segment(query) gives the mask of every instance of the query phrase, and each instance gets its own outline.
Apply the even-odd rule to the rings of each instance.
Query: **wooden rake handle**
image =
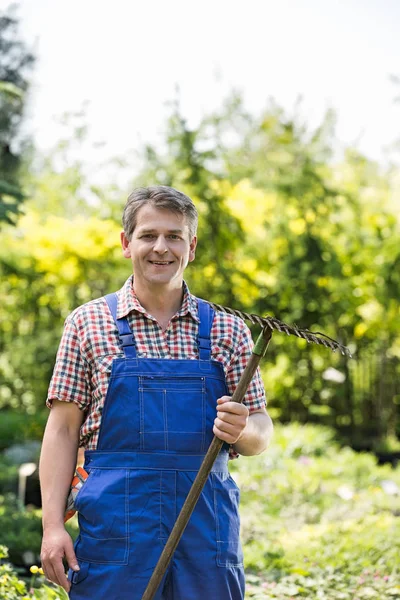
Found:
[[[141,600],[152,600],[160,584],[188,522],[216,459],[221,449],[224,442],[215,436],[214,437],[204,458],[199,470],[168,539],[143,595]],[[270,340],[272,336],[272,329],[265,327],[257,340],[252,352],[252,354],[244,370],[234,393],[232,397],[232,401],[241,403],[258,366],[261,359],[265,354]]]

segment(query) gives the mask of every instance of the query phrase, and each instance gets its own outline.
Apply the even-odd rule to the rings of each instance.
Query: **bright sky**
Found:
[[[247,107],[257,112],[272,97],[287,109],[292,109],[298,96],[303,95],[303,113],[309,124],[316,125],[327,107],[334,107],[338,114],[337,136],[341,142],[355,144],[372,158],[382,159],[382,148],[400,137],[400,104],[394,104],[394,97],[400,95],[400,87],[390,82],[389,75],[400,75],[400,0],[174,0],[20,0],[21,31],[26,41],[32,44],[38,57],[31,94],[28,125],[39,147],[47,148],[56,142],[61,133],[54,124],[54,117],[80,108],[88,99],[87,118],[93,140],[106,142],[105,151],[110,155],[121,154],[147,141],[153,141],[161,130],[167,110],[164,103],[173,98],[175,87],[179,85],[184,113],[193,124],[207,110],[217,109],[232,87],[243,91]],[[0,8],[5,9],[11,2],[0,0]]]

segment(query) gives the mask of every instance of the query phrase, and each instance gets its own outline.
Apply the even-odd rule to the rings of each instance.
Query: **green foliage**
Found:
[[[300,598],[306,598],[310,600],[361,600],[374,598],[378,600],[391,600],[395,598],[400,598],[400,586],[395,575],[382,575],[382,571],[366,569],[362,571],[360,575],[347,574],[345,570],[329,568],[323,569],[313,566],[304,568],[300,568],[292,574],[284,577],[278,582],[266,580],[256,575],[249,575],[246,598],[256,600],[292,600]]]
[[[6,546],[0,546],[0,598],[7,600],[17,600],[26,597],[26,584],[20,579],[18,577],[11,565],[7,563],[3,563],[4,559],[8,558],[8,552]]]
[[[68,600],[69,598],[68,594],[59,586],[51,587],[48,585],[44,584],[38,589],[34,589],[31,596],[32,600]]]
[[[0,546],[0,599],[5,600],[68,600],[68,596],[66,592],[58,586],[51,586],[44,583],[44,577],[40,575],[39,579],[35,576],[31,577],[30,581],[27,582],[19,578],[14,568],[8,563],[3,561],[8,559],[8,549],[4,546]]]
[[[3,410],[0,422],[0,451],[7,448],[13,444],[23,442],[29,440],[42,440],[44,429],[48,414],[47,410],[30,414],[8,410]]]
[[[14,222],[15,218],[19,211],[19,205],[24,200],[24,196],[17,186],[11,185],[4,180],[0,180],[0,222],[3,221],[10,223]]]
[[[18,227],[10,227],[3,235],[4,244],[0,249],[0,270],[3,274],[0,283],[0,301],[5,308],[7,317],[0,325],[0,370],[2,377],[0,388],[0,405],[15,408],[23,407],[29,414],[44,404],[64,320],[73,307],[118,288],[129,274],[129,264],[122,261],[119,240],[119,229],[114,222],[93,217],[86,220],[80,217],[69,219],[53,216],[41,217],[32,211],[19,220]]]
[[[7,14],[0,15],[0,222],[14,223],[24,196],[21,191],[19,181],[22,156],[21,149],[21,140],[16,141],[23,116],[25,96],[28,86],[27,75],[34,61],[33,55],[26,50],[25,46],[18,38],[18,21],[11,8]]]
[[[5,459],[0,454],[0,496],[10,493],[16,493],[18,485],[18,466]]]
[[[41,510],[37,509],[27,509],[20,507],[14,494],[8,494],[4,496],[0,496],[0,530],[2,533],[2,542],[8,549],[9,557],[12,564],[22,567],[27,565],[28,560],[34,563],[39,563],[42,534]],[[76,524],[72,523],[67,525],[67,529],[73,538],[77,536]]]
[[[374,457],[367,453],[357,454],[349,448],[340,448],[333,440],[334,433],[326,428],[296,425],[277,426],[271,448],[261,456],[248,458],[242,457],[233,464],[234,476],[241,488],[241,516],[248,585],[247,598],[281,598],[336,599],[351,600],[372,597],[382,599],[400,597],[400,576],[398,565],[400,546],[398,515],[400,510],[400,469],[393,470],[390,466],[378,466]]]
[[[0,529],[2,532],[2,543],[8,548],[10,560],[14,565],[23,566],[26,562],[23,556],[26,553],[33,554],[32,561],[37,563],[39,559],[42,532],[41,521],[41,513],[37,510],[31,510],[27,511],[19,508],[14,495],[10,494],[4,496],[0,496]]]

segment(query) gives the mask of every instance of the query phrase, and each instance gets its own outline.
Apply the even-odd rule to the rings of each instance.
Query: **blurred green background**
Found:
[[[232,90],[220,105],[205,113],[196,125],[189,124],[177,93],[162,124],[162,140],[156,144],[142,144],[128,183],[93,183],[84,160],[76,157],[75,149],[84,145],[88,135],[84,112],[64,116],[64,137],[49,151],[40,150],[21,130],[29,83],[34,77],[35,56],[20,37],[16,13],[0,14],[0,392],[0,542],[9,548],[9,559],[17,569],[38,561],[40,542],[40,510],[23,506],[17,499],[19,463],[36,460],[47,415],[44,403],[64,320],[75,306],[119,288],[129,275],[130,264],[122,259],[119,242],[120,216],[127,195],[133,186],[159,184],[174,186],[192,197],[200,213],[197,260],[186,270],[190,291],[213,302],[261,315],[273,315],[285,321],[328,334],[351,348],[353,360],[282,334],[275,334],[262,367],[270,414],[279,425],[271,449],[261,457],[236,461],[232,468],[242,488],[242,515],[249,598],[400,598],[399,557],[400,474],[396,466],[400,453],[400,215],[399,166],[369,159],[355,147],[336,153],[334,110],[328,110],[317,127],[310,127],[296,111],[289,112],[271,100],[258,113],[247,110],[241,93]],[[37,591],[17,586],[4,558],[1,598],[57,597],[57,592],[43,586],[40,577],[32,583]],[[127,168],[123,160],[110,160],[116,170]]]

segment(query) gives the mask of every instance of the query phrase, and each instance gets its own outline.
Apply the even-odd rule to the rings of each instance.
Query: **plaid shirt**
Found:
[[[117,328],[104,298],[99,298],[79,307],[67,318],[48,392],[47,405],[50,409],[53,400],[72,402],[87,413],[81,429],[80,445],[90,450],[96,450],[102,413],[114,358],[124,356],[119,340]],[[197,335],[199,322],[196,299],[189,291],[185,282],[183,301],[180,309],[172,318],[166,330],[162,331],[157,321],[141,306],[133,288],[133,275],[118,292],[118,319],[127,316],[129,324],[135,336],[138,357],[170,359],[198,359]],[[232,395],[249,358],[253,344],[249,329],[240,318],[216,311],[211,331],[211,357],[223,365],[229,394]],[[251,412],[265,407],[265,394],[260,374],[258,370],[246,394],[244,402]]]

